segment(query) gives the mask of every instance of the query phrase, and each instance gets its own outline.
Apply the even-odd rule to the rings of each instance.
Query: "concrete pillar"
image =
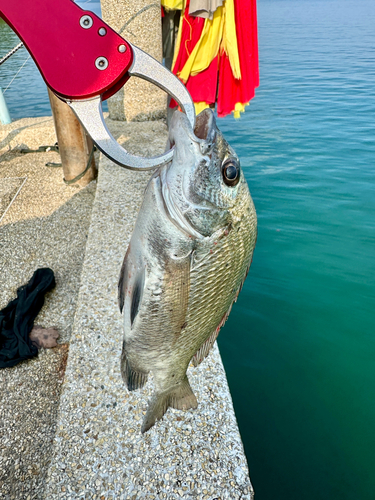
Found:
[[[107,23],[127,40],[146,52],[161,62],[162,56],[161,11],[160,1],[156,0],[101,0],[101,4],[103,20]],[[166,94],[155,86],[138,78],[132,77],[119,92],[108,100],[108,104],[110,116],[113,120],[144,121],[158,119],[166,116]]]
[[[87,169],[83,176],[78,179],[75,184],[82,187],[86,185],[97,176],[97,170],[94,157],[92,153],[93,147],[92,139],[88,136],[68,104],[64,103],[58,98],[48,89],[49,96],[59,148],[59,153],[61,158],[64,178],[67,181],[71,181],[81,174]],[[90,166],[87,165],[90,160]]]

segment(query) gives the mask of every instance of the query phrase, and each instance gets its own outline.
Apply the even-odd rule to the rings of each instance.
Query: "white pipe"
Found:
[[[4,96],[1,87],[0,88],[0,122],[4,125],[11,123],[11,119],[9,113]]]

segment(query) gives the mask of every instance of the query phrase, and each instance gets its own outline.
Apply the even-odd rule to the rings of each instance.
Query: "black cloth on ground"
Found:
[[[17,298],[11,301],[5,308],[0,311],[0,368],[11,367],[24,360],[37,356],[38,352],[37,347],[33,345],[29,339],[29,335],[33,327],[34,321],[44,303],[44,295],[50,290],[55,287],[55,280],[53,271],[49,268],[41,268],[36,270],[28,283],[17,289]]]

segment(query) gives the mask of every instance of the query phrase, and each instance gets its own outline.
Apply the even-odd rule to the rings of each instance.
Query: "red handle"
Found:
[[[91,11],[85,11],[70,0],[0,0],[0,16],[6,21],[22,40],[36,63],[47,85],[58,95],[66,99],[79,100],[101,95],[104,100],[114,94],[129,78],[127,72],[133,61],[132,49],[126,41]]]

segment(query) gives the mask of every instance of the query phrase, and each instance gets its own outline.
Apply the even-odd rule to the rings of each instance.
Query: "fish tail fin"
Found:
[[[148,378],[148,373],[133,370],[128,361],[125,349],[125,342],[123,346],[121,358],[121,374],[124,381],[127,386],[128,390],[131,391],[141,388],[144,386]]]
[[[169,406],[180,410],[197,409],[197,400],[192,390],[187,375],[181,382],[181,383],[170,391],[169,400]]]
[[[187,376],[176,386],[164,392],[154,395],[149,404],[143,423],[141,431],[144,433],[150,429],[156,422],[156,421],[161,419],[169,407],[182,410],[195,409],[197,408],[197,400],[190,386]]]

